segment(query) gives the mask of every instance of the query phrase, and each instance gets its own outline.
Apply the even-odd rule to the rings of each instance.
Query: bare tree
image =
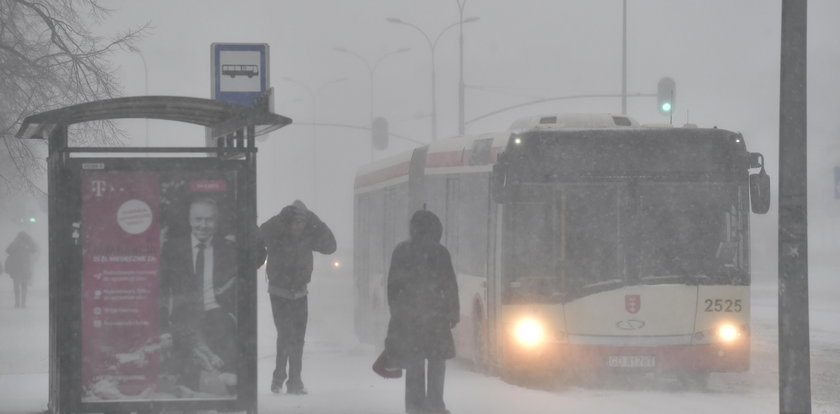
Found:
[[[121,49],[136,51],[133,45],[148,25],[128,30],[111,38],[100,37],[91,32],[87,26],[96,24],[106,18],[111,11],[100,6],[97,0],[0,0],[0,138],[0,196],[16,192],[44,193],[36,184],[44,174],[43,154],[36,154],[32,146],[13,137],[23,118],[36,113],[78,103],[120,96],[120,88],[107,58],[112,53]],[[119,145],[123,135],[110,122],[82,124],[73,136],[82,137],[81,145]]]

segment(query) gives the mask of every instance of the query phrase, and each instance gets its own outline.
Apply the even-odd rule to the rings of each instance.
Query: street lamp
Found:
[[[398,18],[390,17],[385,20],[391,23],[404,25],[413,28],[423,35],[429,45],[431,53],[431,72],[432,102],[432,141],[436,140],[437,136],[437,122],[436,99],[436,83],[435,60],[435,48],[442,35],[450,29],[454,27],[479,20],[479,17],[471,17],[466,19],[462,19],[443,28],[433,40],[427,33],[417,26],[411,23],[406,22]]]
[[[625,115],[627,114],[627,86],[626,88],[627,82],[627,4],[626,0],[623,0],[622,17],[622,86],[621,109],[621,113]]]
[[[144,75],[145,95],[147,96],[149,95],[148,86],[148,72],[147,63],[145,58],[142,52],[136,50],[136,54],[142,59],[144,70]],[[147,117],[145,120],[145,146],[148,147],[149,145],[149,122]]]
[[[388,52],[384,54],[372,64],[368,62],[369,61],[359,54],[342,47],[334,47],[333,50],[337,52],[348,54],[355,57],[361,61],[369,71],[369,84],[370,88],[369,99],[369,125],[372,127],[374,116],[374,75],[376,70],[381,62],[388,57],[391,56],[409,51],[411,48],[402,48]],[[373,144],[371,141],[370,150],[370,159],[373,160]]]
[[[312,204],[315,209],[318,205],[318,197],[317,174],[318,169],[317,150],[317,106],[318,96],[325,86],[343,81],[347,79],[346,77],[337,78],[323,83],[314,91],[306,84],[290,77],[281,77],[281,80],[296,84],[306,91],[309,95],[312,103],[312,136],[313,166],[312,175],[313,197]]]
[[[459,80],[458,89],[459,107],[458,130],[458,134],[462,137],[465,133],[465,89],[463,65],[463,50],[464,46],[463,27],[464,20],[463,15],[466,0],[456,0],[459,10]],[[478,17],[473,19],[478,20]]]

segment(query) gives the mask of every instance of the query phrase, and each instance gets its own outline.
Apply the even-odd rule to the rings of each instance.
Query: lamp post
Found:
[[[141,59],[143,63],[144,71],[144,77],[145,95],[147,96],[149,95],[148,86],[148,72],[147,63],[145,58],[142,52],[137,51],[136,53]],[[149,145],[149,123],[148,118],[145,121],[145,146],[148,147]]]
[[[390,56],[406,52],[410,50],[410,48],[402,48],[388,52],[384,54],[372,64],[365,58],[359,54],[342,47],[333,47],[334,51],[351,55],[361,61],[369,71],[369,85],[370,89],[369,94],[369,124],[372,128],[374,116],[374,75],[380,63],[385,59]],[[373,142],[371,142],[370,149],[370,160],[373,161]]]
[[[314,208],[318,208],[318,196],[317,173],[318,169],[317,146],[317,106],[318,96],[325,86],[343,81],[347,79],[346,77],[337,78],[323,83],[314,91],[306,84],[289,77],[281,77],[282,80],[298,85],[309,94],[312,104],[312,150],[313,154],[312,163],[313,168],[312,173],[312,177],[313,197],[312,204]]]
[[[627,4],[626,0],[623,0],[622,13],[622,86],[621,109],[621,113],[625,115],[627,114],[627,86],[626,88],[627,80],[627,8]]]
[[[442,35],[450,29],[456,26],[462,26],[463,24],[473,22],[480,19],[477,17],[462,19],[443,28],[433,40],[427,33],[417,26],[411,23],[406,22],[398,18],[390,17],[385,20],[391,23],[404,25],[414,29],[423,35],[429,45],[431,54],[431,72],[432,104],[431,102],[432,110],[432,141],[436,140],[437,136],[437,122],[436,99],[436,81],[435,58],[435,48]]]
[[[459,10],[459,80],[458,89],[459,107],[458,130],[458,134],[462,136],[465,134],[465,89],[463,65],[463,49],[464,45],[463,30],[463,24],[464,22],[463,13],[466,2],[466,0],[456,0]]]

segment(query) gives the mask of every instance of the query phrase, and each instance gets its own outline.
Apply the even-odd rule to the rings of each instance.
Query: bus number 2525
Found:
[[[706,299],[704,302],[706,306],[705,312],[742,312],[742,299],[736,299],[735,300],[729,299]]]

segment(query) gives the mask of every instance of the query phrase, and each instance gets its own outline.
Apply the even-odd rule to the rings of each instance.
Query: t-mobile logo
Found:
[[[96,197],[101,197],[104,192],[106,189],[106,181],[102,180],[92,180],[91,182],[92,190]]]

